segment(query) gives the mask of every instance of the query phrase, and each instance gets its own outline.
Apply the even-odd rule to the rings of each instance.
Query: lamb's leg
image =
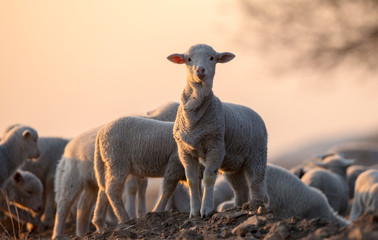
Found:
[[[65,226],[65,222],[72,206],[82,189],[80,185],[76,183],[72,185],[69,181],[65,180],[67,181],[62,181],[63,185],[60,189],[59,195],[63,195],[65,196],[60,196],[60,199],[57,199],[57,207],[53,232],[52,239],[63,235]]]
[[[200,184],[199,177],[199,173],[198,169],[199,164],[198,159],[193,158],[191,155],[185,153],[180,147],[180,145],[178,145],[178,151],[180,160],[185,169],[185,175],[189,186],[190,198],[190,218],[194,217],[195,215],[199,214],[201,206],[201,200],[200,196],[201,189],[199,188]]]
[[[206,155],[206,164],[203,177],[204,190],[201,209],[201,218],[205,218],[209,216],[213,210],[214,206],[214,186],[217,176],[217,174],[223,160],[225,152],[223,144],[218,144],[219,148],[215,148],[210,150]]]
[[[76,235],[80,237],[83,237],[85,233],[89,232],[89,221],[91,213],[93,206],[95,203],[97,194],[97,190],[92,188],[86,188],[82,193],[79,199],[77,206],[76,227]]]
[[[113,166],[113,168],[108,169],[106,172],[106,182],[105,191],[109,201],[116,216],[118,220],[118,225],[122,225],[128,221],[129,221],[129,217],[122,200],[122,194],[124,183],[128,175],[128,171],[126,169],[122,169],[120,172],[117,166]]]
[[[138,190],[138,179],[136,176],[130,175],[129,176],[126,181],[125,194],[124,192],[125,198],[126,207],[127,213],[128,213],[130,218],[132,219],[136,218],[136,197]]]
[[[160,212],[164,211],[167,204],[179,181],[184,175],[185,177],[185,173],[182,166],[178,161],[177,165],[176,162],[172,160],[170,160],[168,165],[165,171],[162,184],[160,197],[158,201],[153,210],[153,212]]]
[[[239,170],[241,171],[230,173],[226,173],[225,176],[228,182],[232,188],[234,192],[234,202],[235,206],[242,206],[242,204],[248,201],[249,197],[249,189],[244,172],[244,170]]]
[[[252,197],[251,206],[252,209],[254,209],[264,205],[264,201],[268,201],[268,196],[266,192],[265,174],[266,168],[266,164],[249,164],[251,165],[245,167],[245,171]],[[259,162],[254,160],[249,162]]]
[[[104,190],[100,188],[98,192],[96,204],[93,216],[92,223],[95,225],[97,232],[103,233],[105,229],[106,225],[106,213],[109,203],[108,198]]]
[[[147,212],[146,207],[146,193],[148,182],[147,178],[138,178],[137,182],[138,188],[137,194],[138,198],[137,207],[138,205],[137,213],[137,217],[143,217],[146,213]]]
[[[40,230],[46,230],[46,228],[52,228],[54,224],[55,204],[54,197],[55,199],[54,188],[54,183],[53,179],[49,180],[48,180],[46,184],[46,188],[43,190],[46,192],[45,205],[43,216],[41,220],[42,220],[42,224],[41,225]]]

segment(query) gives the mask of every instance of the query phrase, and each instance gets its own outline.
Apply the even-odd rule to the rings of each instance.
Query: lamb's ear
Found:
[[[224,52],[220,53],[217,53],[217,63],[225,63],[230,61],[236,56],[232,53],[228,52]]]
[[[28,139],[31,135],[31,132],[29,130],[25,130],[22,135],[24,139]]]
[[[181,64],[186,63],[185,56],[184,54],[172,54],[168,56],[167,59],[174,63],[179,64]]]
[[[13,177],[13,178],[15,181],[15,182],[19,183],[23,181],[23,178],[20,172],[16,172]]]

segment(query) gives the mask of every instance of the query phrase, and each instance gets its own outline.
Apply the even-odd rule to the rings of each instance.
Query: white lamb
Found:
[[[16,170],[19,167],[25,162],[27,158],[34,158],[39,157],[40,153],[38,146],[38,134],[36,130],[30,127],[21,125],[13,128],[8,132],[4,136],[0,143],[0,189],[2,189],[4,183]]]
[[[62,158],[59,163],[56,171],[55,186],[57,208],[52,239],[62,236],[64,232],[64,224],[70,209],[78,197],[79,199],[77,207],[76,236],[83,236],[89,229],[89,223],[90,215],[96,200],[98,189],[97,182],[95,176],[93,163],[94,159],[95,140],[98,131],[102,127],[98,127],[81,134],[70,141],[66,147]],[[130,176],[126,185],[127,194],[126,207],[128,212],[132,218],[143,216],[146,212],[145,199],[145,193],[147,185],[147,180]],[[147,113],[148,117],[154,119],[169,120],[173,121],[176,115],[178,103],[169,103]],[[138,204],[137,215],[135,212],[135,195],[136,191],[138,195]]]
[[[284,218],[288,218],[294,216],[299,216],[307,219],[316,218],[320,218],[329,221],[337,222],[342,226],[348,225],[348,223],[344,218],[340,216],[330,207],[324,194],[319,190],[306,185],[297,177],[285,169],[281,167],[270,164],[268,164],[266,171],[266,178],[267,192],[269,196],[269,207],[275,215]],[[218,210],[221,211],[234,205],[232,200],[221,204]]]
[[[313,163],[322,168],[317,168],[311,169],[306,172],[301,179],[306,185],[316,188],[323,192],[327,198],[330,205],[336,211],[340,214],[344,216],[346,215],[348,208],[349,194],[349,190],[346,177],[346,169],[353,164],[353,160],[345,159],[339,155],[331,155],[327,157],[321,162]]]
[[[233,59],[236,55],[226,52],[220,54],[207,45],[201,44],[193,46],[184,54],[173,54],[167,57],[170,61],[180,64],[185,63],[187,68],[187,83],[182,93],[181,100],[173,132],[178,148],[180,159],[185,168],[185,172],[189,185],[191,199],[190,204],[190,218],[200,212],[202,217],[208,217],[213,209],[213,197],[214,185],[218,170],[224,171],[227,179],[235,193],[237,206],[241,205],[248,200],[249,192],[240,191],[240,185],[249,185],[252,196],[252,207],[257,207],[262,205],[267,198],[264,178],[267,159],[267,131],[263,120],[255,111],[243,106],[221,102],[214,94],[212,90],[216,63],[225,63]],[[204,175],[204,195],[201,203],[197,169],[200,162],[205,165]]]
[[[378,170],[371,169],[364,172],[359,175],[356,181],[354,195],[354,199],[351,210],[350,216],[350,220],[353,221],[360,216],[363,212],[368,211],[373,211],[373,212],[378,210]]]
[[[108,199],[118,220],[118,224],[121,226],[130,219],[123,204],[121,194],[124,183],[129,174],[141,177],[163,177],[162,194],[157,205],[155,207],[154,211],[163,211],[171,194],[180,180],[185,180],[185,174],[184,169],[179,160],[177,150],[177,146],[172,136],[173,122],[165,122],[145,118],[133,117],[124,117],[109,123],[98,132],[96,140],[95,155],[95,159],[94,163],[97,182],[99,186],[99,191],[93,218],[92,222],[100,233],[105,228],[104,215],[108,205]]]
[[[39,218],[35,218],[30,212],[23,209],[30,209],[37,213],[41,211],[42,204],[43,202],[42,197],[43,187],[41,182],[38,177],[28,171],[16,170],[15,174],[10,178],[6,181],[4,190],[0,193],[0,210],[4,212],[15,220],[19,220],[23,222],[29,222],[36,226],[40,224]],[[18,208],[19,205],[22,208]]]

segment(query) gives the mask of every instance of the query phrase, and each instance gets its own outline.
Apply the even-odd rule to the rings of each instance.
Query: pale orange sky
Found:
[[[0,132],[10,124],[19,123],[30,125],[37,129],[41,136],[54,136],[73,137],[82,132],[124,115],[148,111],[168,101],[178,101],[186,80],[185,66],[171,64],[165,59],[170,53],[183,52],[190,46],[197,43],[206,43],[213,46],[217,51],[229,51],[236,54],[236,58],[230,63],[218,65],[214,85],[214,92],[221,100],[245,105],[255,109],[265,119],[269,134],[269,155],[273,156],[312,140],[369,132],[378,130],[378,115],[377,110],[378,98],[376,81],[366,81],[361,85],[357,75],[351,69],[339,73],[332,79],[319,83],[317,78],[294,74],[281,77],[274,75],[265,58],[246,50],[235,41],[235,30],[240,25],[241,13],[233,0],[189,1],[87,1],[0,1]]]

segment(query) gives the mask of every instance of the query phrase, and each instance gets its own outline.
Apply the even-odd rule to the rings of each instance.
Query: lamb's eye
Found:
[[[214,57],[212,55],[210,58],[210,61],[213,61],[214,59]]]
[[[188,58],[188,61],[191,62],[191,58]]]

